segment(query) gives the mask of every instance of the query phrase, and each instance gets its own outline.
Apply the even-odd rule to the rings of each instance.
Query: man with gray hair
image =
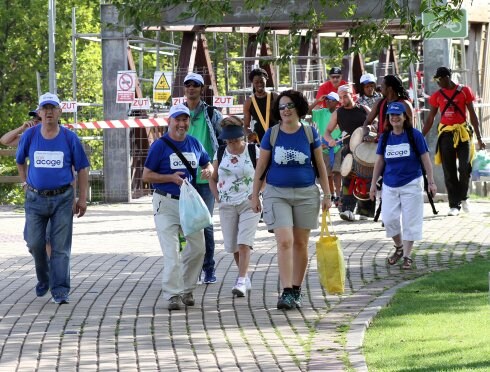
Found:
[[[27,244],[34,258],[38,282],[35,289],[37,297],[44,296],[50,289],[53,302],[59,305],[69,303],[70,281],[70,262],[73,227],[73,215],[77,214],[79,218],[85,214],[87,207],[86,201],[88,185],[88,171],[89,163],[80,141],[76,134],[57,124],[61,115],[60,100],[56,94],[46,93],[39,98],[38,113],[42,123],[26,130],[20,140],[16,156],[17,166],[25,193],[26,229]],[[48,258],[46,250],[46,229],[48,222],[51,222],[51,254]],[[75,199],[75,192],[72,184],[74,180],[74,169],[78,174],[79,198]],[[29,157],[29,166],[25,161]]]
[[[362,106],[354,102],[353,97],[353,88],[348,84],[344,84],[338,88],[338,93],[340,100],[342,106],[332,113],[331,117],[324,136],[330,147],[336,146],[337,141],[332,138],[332,131],[338,126],[343,133],[343,137],[349,136],[358,128],[362,126],[370,110],[367,106]],[[374,216],[374,206],[370,200],[357,202],[353,194],[351,183],[355,181],[353,176],[342,177],[342,188],[341,211],[340,216],[343,220],[350,221],[355,221],[354,211],[357,203],[361,220],[370,216]],[[342,160],[351,152],[349,145],[349,138],[343,139]]]

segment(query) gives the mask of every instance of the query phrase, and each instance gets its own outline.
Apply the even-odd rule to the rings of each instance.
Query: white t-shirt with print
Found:
[[[253,190],[253,182],[255,170],[249,154],[248,147],[245,146],[244,151],[237,155],[231,154],[225,149],[222,160],[218,168],[218,181],[217,186],[220,203],[235,205],[239,205],[251,195]],[[256,145],[256,157],[259,158],[259,149]],[[213,160],[217,161],[217,151]]]

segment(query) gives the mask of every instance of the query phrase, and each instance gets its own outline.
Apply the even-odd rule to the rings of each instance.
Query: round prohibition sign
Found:
[[[131,75],[127,74],[124,73],[119,76],[118,85],[119,89],[123,91],[128,91],[132,89],[134,82],[133,83],[133,78]]]

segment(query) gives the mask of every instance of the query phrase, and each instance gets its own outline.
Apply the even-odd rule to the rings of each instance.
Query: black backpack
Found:
[[[256,155],[256,149],[255,144],[251,143],[248,143],[247,146],[249,155],[253,165],[254,170],[256,167],[256,160],[257,162]],[[217,152],[217,156],[218,166],[218,168],[222,160],[226,147],[226,145],[222,145],[218,148]]]

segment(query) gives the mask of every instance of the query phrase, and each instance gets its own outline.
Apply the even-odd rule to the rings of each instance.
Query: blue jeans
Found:
[[[53,297],[67,297],[70,290],[70,260],[72,239],[73,221],[73,210],[74,192],[71,186],[67,191],[62,194],[47,197],[41,196],[33,191],[27,190],[25,200],[25,206],[27,233],[27,244],[33,256],[35,264],[38,282],[43,285],[49,284]],[[49,221],[51,224],[51,255],[49,259],[46,252],[46,229]]]
[[[205,247],[206,248],[203,265],[203,270],[205,273],[214,270],[215,265],[214,256],[215,245],[214,236],[214,232],[213,225],[212,225],[204,229]],[[206,205],[212,217],[213,214],[215,200],[213,195],[209,187],[209,184],[197,184],[196,189],[202,198]]]

